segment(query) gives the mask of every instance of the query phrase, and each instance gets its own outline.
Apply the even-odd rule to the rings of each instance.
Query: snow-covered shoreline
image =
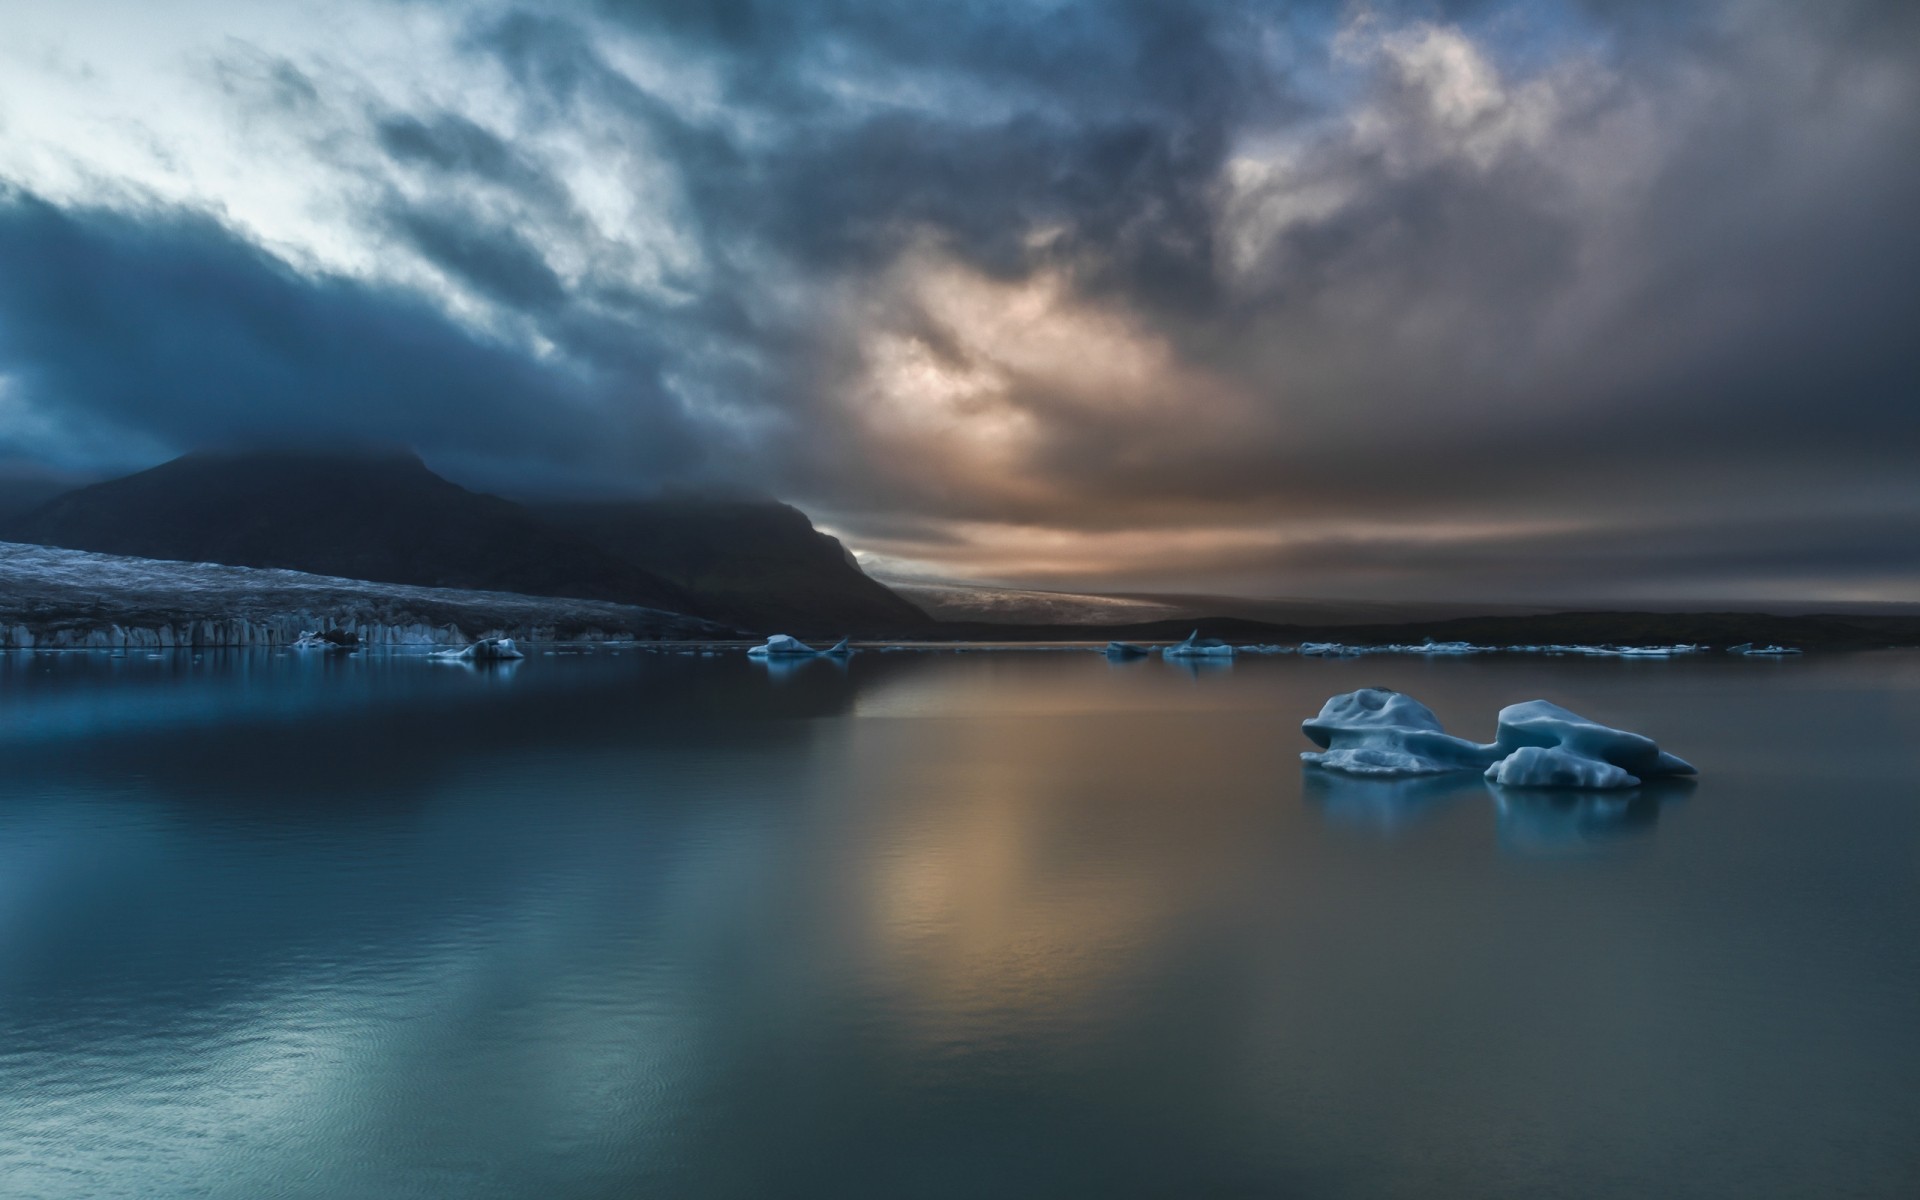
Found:
[[[280,570],[133,558],[15,543],[0,543],[0,649],[150,649],[290,646],[305,632],[339,630],[354,633],[362,646],[384,648],[465,646],[483,638],[510,638],[527,642],[721,639],[735,633],[711,622],[658,610],[606,602],[377,583]]]

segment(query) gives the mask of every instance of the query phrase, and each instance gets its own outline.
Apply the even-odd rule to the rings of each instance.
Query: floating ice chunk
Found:
[[[1322,642],[1309,642],[1300,644],[1298,654],[1312,656],[1345,657],[1353,656],[1356,651],[1340,643]]]
[[[1133,643],[1115,640],[1108,643],[1103,652],[1111,659],[1132,659],[1144,657],[1150,654],[1150,649]]]
[[[525,655],[510,638],[480,639],[461,650],[454,652],[453,656],[466,661],[506,661],[522,659]]]
[[[1650,737],[1598,724],[1543,699],[1505,707],[1499,714],[1495,745],[1504,757],[1526,747],[1560,748],[1570,753],[1620,768],[1628,780],[1604,785],[1570,785],[1566,786],[1629,786],[1639,778],[1695,774],[1695,768],[1678,757],[1661,750]],[[1556,786],[1544,783],[1513,786]]]
[[[1302,753],[1303,762],[1328,770],[1362,777],[1397,778],[1470,770],[1480,771],[1493,783],[1516,788],[1616,789],[1637,786],[1643,779],[1695,774],[1693,767],[1642,735],[1604,726],[1542,699],[1509,706],[1499,712],[1495,743],[1484,745],[1446,734],[1433,712],[1411,697],[1385,688],[1365,688],[1329,698],[1318,716],[1301,724],[1305,735],[1324,750]]]
[[[1186,640],[1164,648],[1163,655],[1168,658],[1185,657],[1232,657],[1236,649],[1231,645],[1218,639],[1200,637],[1196,629]]]
[[[1523,746],[1486,769],[1485,778],[1503,786],[1525,788],[1617,789],[1637,786],[1641,781],[1621,768],[1599,759],[1586,757],[1563,747]]]
[[[1302,723],[1303,733],[1326,752],[1303,752],[1302,761],[1325,769],[1363,776],[1394,777],[1483,769],[1498,757],[1495,748],[1448,735],[1432,711],[1410,696],[1383,688],[1364,688],[1329,698],[1318,716]]]
[[[787,634],[771,635],[766,643],[751,648],[746,652],[750,657],[763,658],[803,656],[813,656],[820,653],[812,647]]]
[[[1421,645],[1405,648],[1411,652],[1432,655],[1468,655],[1482,652],[1482,647],[1463,641],[1439,642],[1429,640]]]
[[[847,656],[853,653],[849,639],[844,637],[831,647],[820,653],[824,655],[833,656]]]
[[[1729,648],[1730,653],[1748,656],[1790,656],[1803,654],[1802,650],[1796,647],[1788,647],[1775,644],[1771,645],[1757,646],[1751,643],[1743,643]]]

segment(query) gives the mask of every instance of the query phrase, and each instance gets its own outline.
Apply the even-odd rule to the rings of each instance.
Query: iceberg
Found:
[[[451,656],[461,660],[474,662],[489,661],[507,661],[523,659],[525,655],[511,638],[483,638],[458,651],[450,652]]]
[[[851,655],[853,651],[848,638],[843,637],[831,647],[819,653],[828,656],[838,656],[842,657]]]
[[[1542,699],[1504,707],[1499,713],[1495,744],[1504,757],[1488,769],[1487,778],[1504,786],[1605,788],[1634,787],[1643,779],[1696,774],[1694,766],[1660,748],[1650,737],[1602,725]],[[1521,752],[1555,750],[1553,755]],[[1578,758],[1590,765],[1581,766],[1571,761]]]
[[[1547,701],[1527,701],[1522,705],[1508,705],[1500,710],[1500,723],[1493,742],[1508,759],[1522,749],[1554,749],[1620,768],[1625,780],[1601,783],[1596,787],[1630,787],[1639,781],[1696,774],[1688,759],[1669,754],[1642,733],[1632,733],[1607,727]],[[1513,778],[1487,778],[1513,787],[1566,787],[1560,783],[1520,783],[1526,774],[1519,764],[1513,768]],[[1570,787],[1595,787],[1574,782]],[[1530,754],[1528,763],[1539,757]]]
[[[1498,716],[1495,742],[1485,745],[1445,733],[1433,711],[1411,697],[1386,688],[1365,688],[1329,698],[1319,715],[1302,723],[1303,733],[1323,750],[1301,754],[1305,764],[1360,777],[1401,778],[1470,770],[1480,771],[1488,781],[1505,787],[1607,790],[1638,786],[1645,779],[1695,774],[1695,768],[1642,735],[1605,726],[1542,699],[1503,707]]]
[[[1434,713],[1414,698],[1390,689],[1371,687],[1330,697],[1317,716],[1302,723],[1302,732],[1324,751],[1302,753],[1303,762],[1354,776],[1398,777],[1484,769],[1498,758],[1497,749],[1446,734]]]
[[[1145,657],[1150,654],[1150,649],[1133,643],[1115,640],[1109,642],[1103,652],[1111,659],[1135,659]]]
[[[1233,646],[1219,639],[1200,637],[1197,628],[1183,641],[1167,647],[1163,651],[1163,656],[1169,658],[1194,657],[1217,658],[1231,658],[1236,651]]]
[[[817,655],[821,652],[791,636],[783,634],[769,636],[768,642],[749,648],[747,654],[752,658],[810,657]]]
[[[1758,646],[1748,642],[1729,647],[1729,653],[1747,656],[1760,656],[1775,657],[1801,655],[1803,651],[1796,647],[1789,647],[1775,644]]]
[[[1525,788],[1568,788],[1588,790],[1604,790],[1634,787],[1641,781],[1619,767],[1601,760],[1587,757],[1562,747],[1524,746],[1487,768],[1485,778],[1502,786]]]

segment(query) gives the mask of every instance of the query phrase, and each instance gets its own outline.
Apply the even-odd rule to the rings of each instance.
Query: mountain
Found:
[[[647,500],[540,505],[534,511],[553,525],[647,569],[704,599],[714,614],[751,628],[789,632],[801,635],[900,634],[923,631],[932,623],[924,612],[864,573],[838,540],[815,530],[805,513],[775,501],[694,495],[670,495]]]
[[[56,497],[93,480],[78,478],[48,470],[22,468],[16,464],[0,465],[0,523],[16,518]]]
[[[512,501],[467,490],[436,475],[409,451],[328,449],[193,453],[137,474],[77,489],[0,524],[0,539],[116,555],[274,568],[379,582],[607,601],[705,616],[707,606],[679,586],[586,540],[556,529]]]

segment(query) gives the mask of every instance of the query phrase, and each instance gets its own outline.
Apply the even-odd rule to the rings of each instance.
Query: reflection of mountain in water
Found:
[[[515,663],[460,663],[419,655],[331,655],[251,650],[112,657],[103,653],[0,654],[0,748],[15,779],[80,773],[104,780],[132,775],[195,804],[232,802],[265,814],[305,797],[332,810],[430,793],[439,778],[481,759],[726,736],[737,721],[751,723],[760,742],[803,736],[805,720],[850,712],[857,688],[912,674],[928,661],[921,656],[875,657],[854,674],[826,659],[772,672],[737,655],[716,658],[643,651],[599,651],[576,655],[534,657]],[[467,756],[446,754],[449,747],[469,747]]]

